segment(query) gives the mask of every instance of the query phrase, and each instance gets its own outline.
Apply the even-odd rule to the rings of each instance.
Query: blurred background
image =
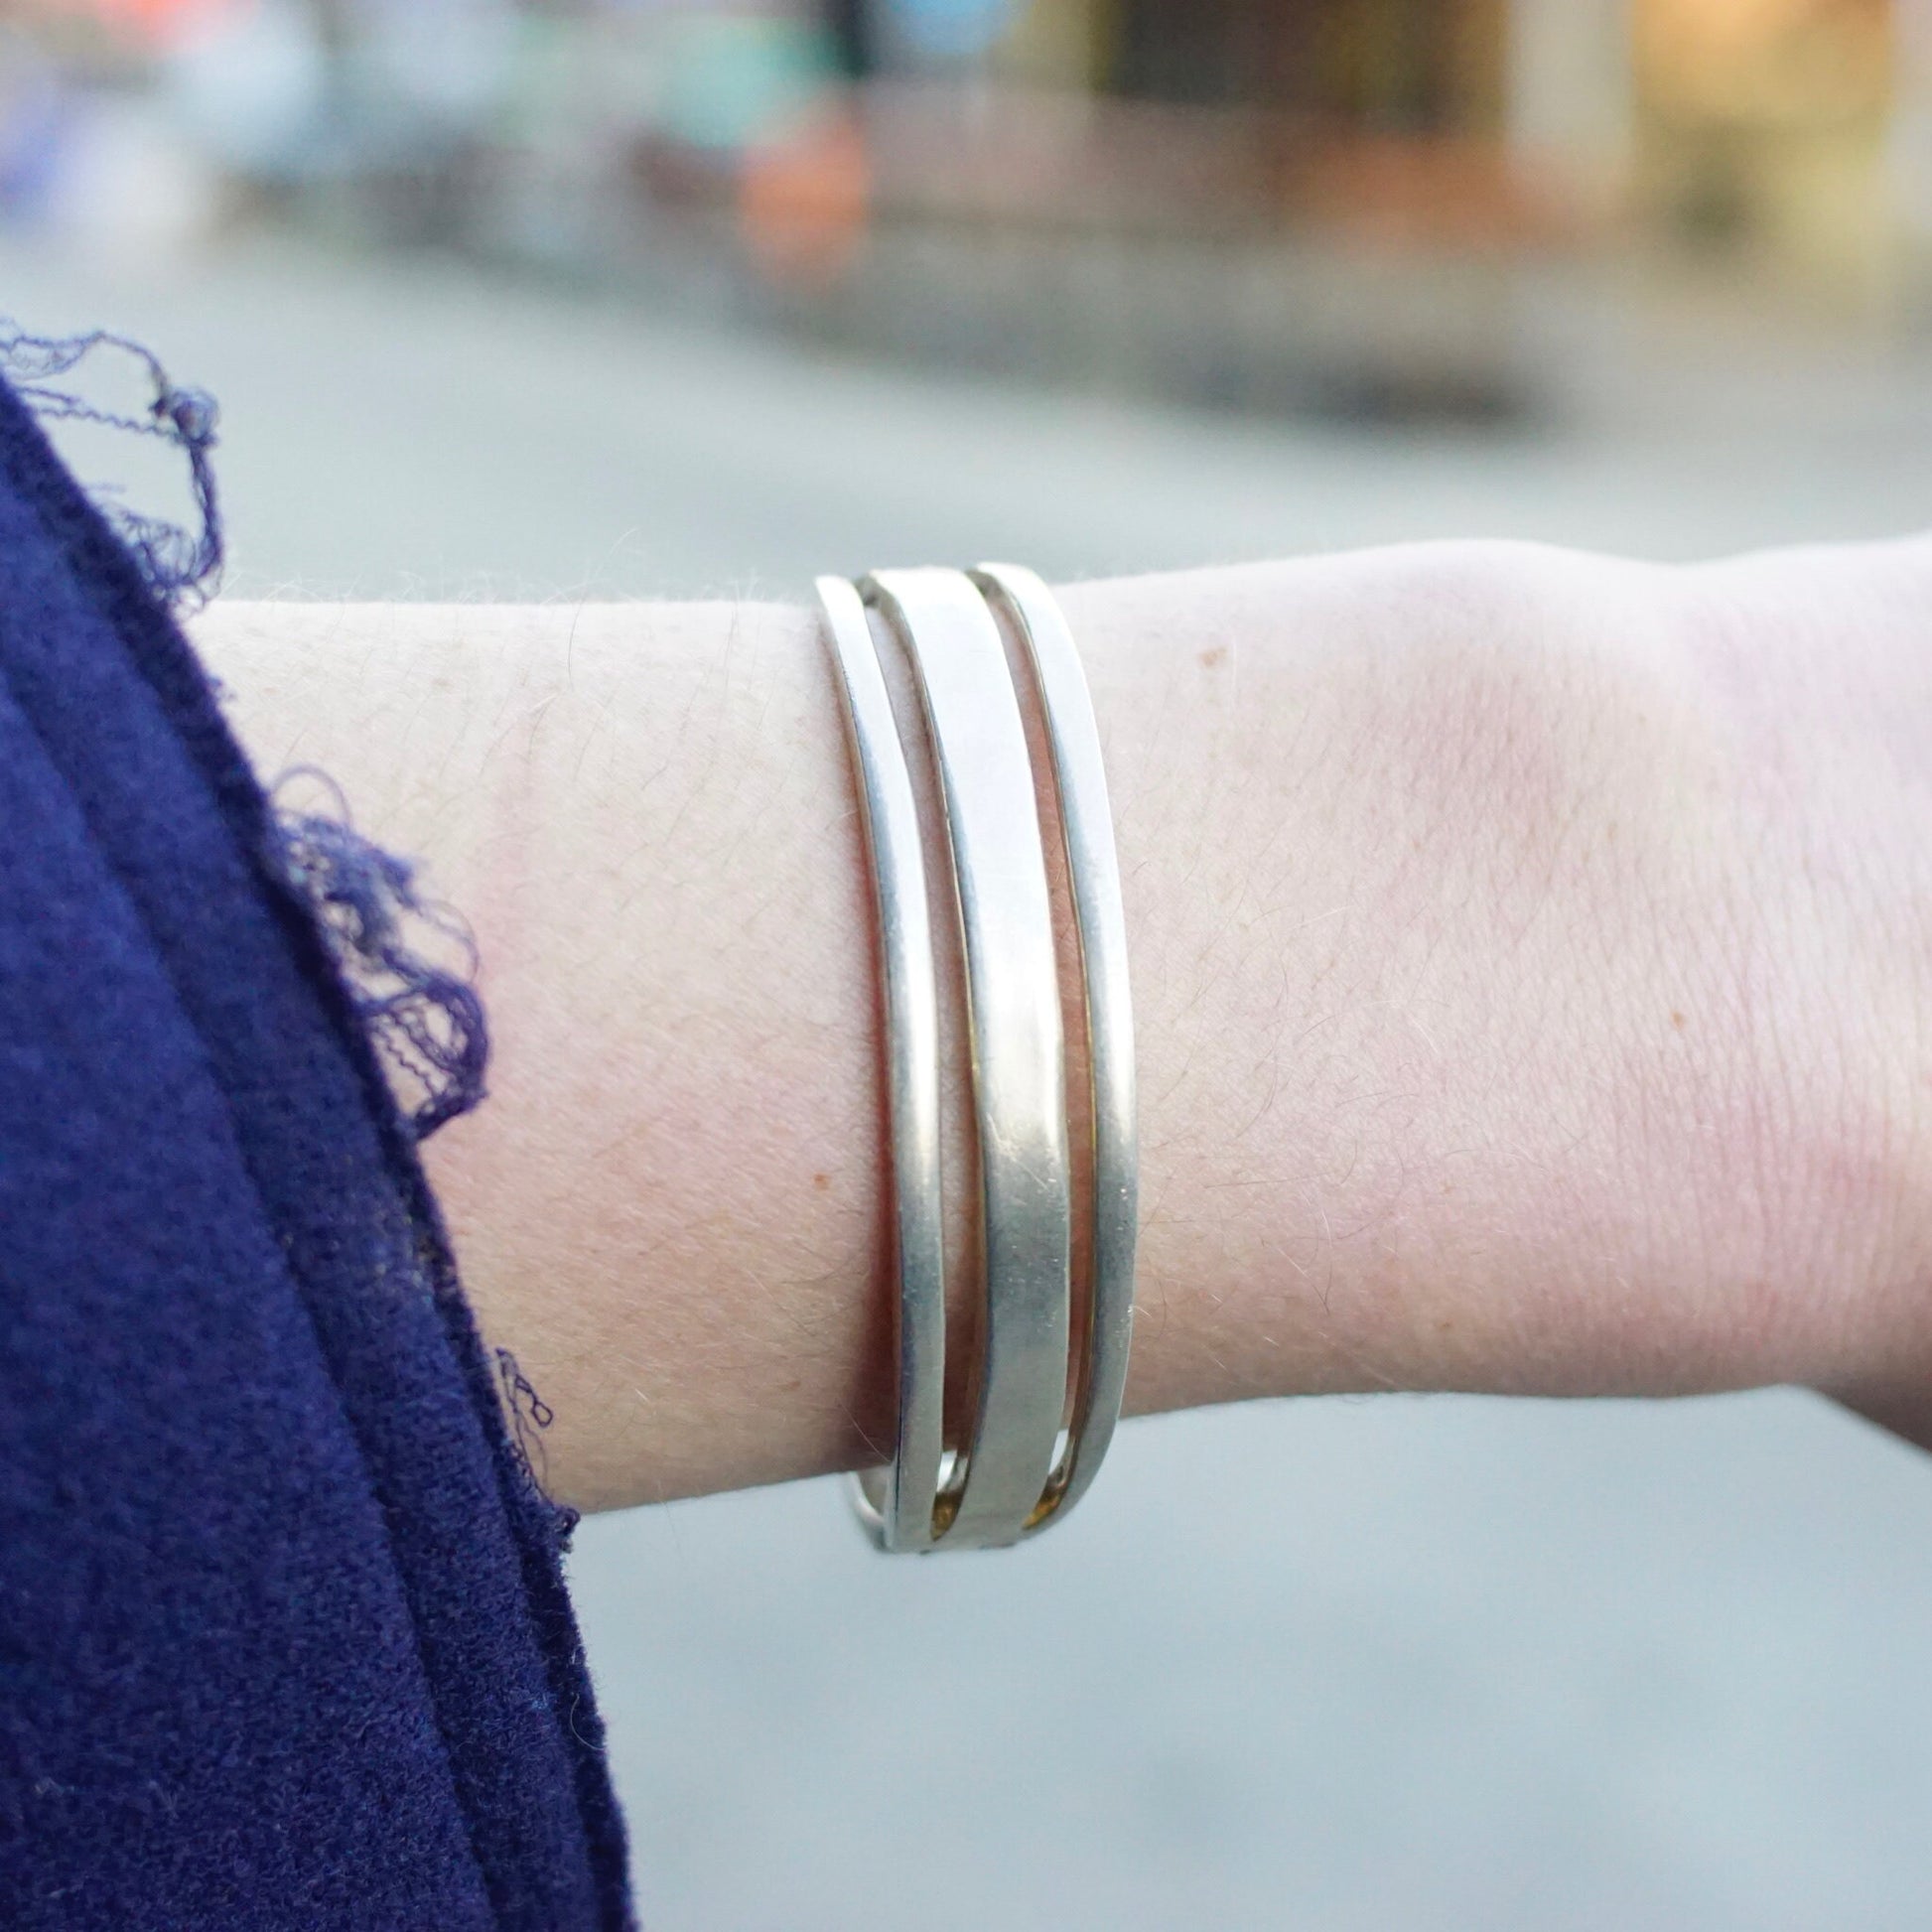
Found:
[[[878,0],[753,5],[605,0],[9,0],[0,34],[0,305],[37,331],[118,326],[221,398],[233,595],[573,597],[805,592],[812,571],[1011,553],[1067,576],[1449,534],[1511,534],[1678,559],[1772,542],[1880,535],[1932,524],[1932,0]],[[1660,1408],[1406,1400],[1281,1405],[1132,1425],[1080,1515],[1035,1548],[994,1559],[893,1566],[869,1556],[831,1484],[681,1505],[586,1523],[572,1561],[649,1924],[669,1932],[1890,1932],[1932,1924],[1932,1464],[1807,1398],[1778,1394]],[[88,448],[87,474],[133,478],[125,451]]]
[[[270,221],[361,248],[429,247],[712,321],[755,322],[859,352],[1247,410],[1506,418],[1563,401],[1582,298],[1634,328],[1681,328],[1715,303],[1731,323],[1768,312],[1848,327],[1909,327],[1932,278],[1932,6],[1920,0],[7,0],[0,54],[0,202],[13,224],[125,263]]]

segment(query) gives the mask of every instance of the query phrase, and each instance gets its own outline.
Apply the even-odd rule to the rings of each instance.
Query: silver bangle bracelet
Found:
[[[1135,1044],[1121,877],[1097,724],[1079,655],[1059,605],[1038,575],[1023,567],[987,564],[973,575],[990,599],[1007,611],[1020,639],[1044,724],[1080,959],[1086,1034],[1092,1172],[1088,1211],[1089,1261],[1085,1346],[1067,1449],[1035,1512],[1035,1530],[1070,1509],[1088,1489],[1111,1441],[1120,1413],[1128,1374],[1134,1309],[1138,1220],[1138,1141]]]
[[[855,588],[836,578],[818,584],[840,677],[879,919],[897,1299],[898,1415],[893,1466],[859,1479],[859,1512],[882,1549],[902,1551],[1006,1546],[1061,1518],[1091,1484],[1118,1421],[1131,1344],[1137,1212],[1134,1051],[1120,876],[1094,713],[1071,634],[1052,595],[1032,571],[989,564],[972,577],[951,570],[882,571]],[[906,658],[937,779],[962,953],[977,1158],[979,1339],[969,1440],[947,1459],[943,1438],[945,1308],[938,1087],[938,1016],[924,853],[910,773],[865,606],[878,607]],[[1091,1131],[1092,1188],[1081,1206],[1091,1262],[1069,1423],[1072,1187],[1060,983],[1044,846],[1028,733],[1000,620],[1010,623],[1043,730],[1079,958],[1088,1074],[1079,1100]]]
[[[937,767],[963,945],[977,1151],[982,1297],[975,1418],[945,1542],[948,1547],[1000,1546],[1020,1539],[1032,1519],[1052,1468],[1065,1405],[1069,1316],[1070,1184],[1062,1031],[1049,893],[1025,727],[997,623],[979,591],[956,570],[878,572],[861,587],[889,618],[908,653]]]
[[[862,600],[849,581],[827,577],[816,585],[833,646],[873,882],[883,993],[888,1125],[894,1199],[897,1376],[896,1450],[882,1489],[874,1479],[855,1478],[855,1504],[878,1543],[890,1552],[930,1550],[942,1455],[945,1318],[939,1108],[938,1007],[920,831],[908,767]]]

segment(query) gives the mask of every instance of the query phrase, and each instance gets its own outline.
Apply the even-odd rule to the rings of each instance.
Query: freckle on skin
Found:
[[[1198,661],[1204,669],[1216,669],[1226,662],[1228,654],[1225,646],[1217,646],[1200,651]]]
[[[816,1173],[813,1177],[813,1184],[816,1189],[821,1192],[829,1190],[831,1183],[830,1175],[825,1173]]]
[[[1684,1030],[1687,1024],[1687,1017],[1681,1012],[1672,1011],[1671,1022],[1674,1029],[1680,1032]]]

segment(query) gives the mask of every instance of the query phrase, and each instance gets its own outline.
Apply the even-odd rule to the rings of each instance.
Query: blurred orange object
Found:
[[[1889,94],[1895,10],[1888,0],[1638,0],[1634,21],[1638,78],[1645,100],[1666,111],[1748,123],[1798,122],[1879,110]]]
[[[219,16],[246,13],[253,0],[30,0],[20,11],[28,17],[38,14],[50,20],[93,24],[121,45],[151,51],[172,48],[205,23]]]
[[[741,167],[738,200],[739,224],[750,255],[773,281],[818,287],[837,279],[861,251],[869,225],[873,183],[871,162],[863,132],[855,117],[843,109],[817,114],[780,137],[749,149]]]

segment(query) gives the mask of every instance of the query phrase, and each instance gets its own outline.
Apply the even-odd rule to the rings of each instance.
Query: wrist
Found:
[[[1452,1388],[1555,1394],[1675,1393],[1825,1376],[1866,1315],[1874,1258],[1857,1230],[1900,1178],[1880,1150],[1886,1104],[1850,1088],[1836,1009],[1854,918],[1810,902],[1804,866],[1767,821],[1752,753],[1710,678],[1708,588],[1699,575],[1512,547],[1443,546],[1072,593],[1067,604],[1093,667],[1121,827],[1142,1035],[1146,1222],[1134,1407],[1324,1389]]]
[[[1130,1407],[1146,1410],[1297,1392],[1393,1388],[1662,1394],[1797,1379],[1881,1407],[1932,1381],[1927,1133],[1932,836],[1927,559],[1910,545],[1674,572],[1513,547],[1440,546],[1067,591],[1103,736],[1124,876],[1141,1059],[1143,1242]],[[552,1411],[548,1474],[558,1498],[594,1507],[799,1475],[881,1457],[893,1384],[871,915],[852,786],[824,643],[802,612],[711,606],[547,611],[216,607],[198,626],[265,774],[300,759],[333,771],[372,837],[415,856],[476,927],[496,1050],[490,1103],[428,1150],[485,1336],[513,1350]]]
[[[1922,541],[1774,553],[1684,573],[1686,653],[1728,750],[1726,802],[1742,852],[1729,904],[1734,981],[1757,1042],[1756,1084],[1766,1147],[1762,1172],[1766,1299],[1789,1306],[1799,1345],[1784,1374],[1897,1419],[1922,1405],[1932,1378],[1932,677],[1924,642],[1932,621],[1932,546]]]

